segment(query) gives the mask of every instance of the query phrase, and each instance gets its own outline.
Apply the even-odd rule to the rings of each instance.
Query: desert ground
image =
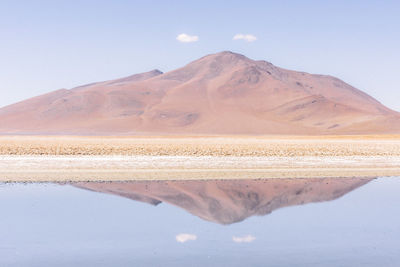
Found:
[[[400,134],[400,113],[392,110],[362,91],[332,76],[312,74],[284,69],[262,60],[253,60],[243,55],[227,51],[218,53],[207,55],[186,65],[181,68],[164,73],[158,70],[136,74],[118,79],[92,83],[69,89],[61,89],[0,108],[0,133],[11,135],[108,135],[161,135],[165,134],[182,135],[285,135]]]
[[[0,181],[7,182],[102,181],[151,180],[210,179],[233,179],[292,178],[400,176],[400,135],[369,135],[367,136],[216,136],[212,137],[196,136],[121,137],[59,136],[0,136]]]

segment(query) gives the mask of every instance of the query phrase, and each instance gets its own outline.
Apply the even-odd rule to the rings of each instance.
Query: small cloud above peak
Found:
[[[176,38],[179,42],[187,43],[196,42],[199,40],[199,37],[195,35],[189,35],[185,33],[183,33],[179,34]]]
[[[233,40],[243,40],[247,42],[253,42],[257,40],[257,37],[251,34],[236,34],[235,36],[234,34]]]

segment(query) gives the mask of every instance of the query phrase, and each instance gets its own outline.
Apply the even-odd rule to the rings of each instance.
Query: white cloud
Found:
[[[249,243],[253,242],[256,238],[254,236],[250,235],[246,235],[246,236],[239,237],[233,236],[232,240],[236,243]]]
[[[188,241],[193,241],[197,240],[197,236],[193,234],[191,234],[181,233],[176,236],[176,241],[180,243],[184,243]]]
[[[257,40],[257,37],[251,34],[236,34],[233,38],[233,40],[243,40],[247,42],[253,42]]]
[[[190,35],[183,33],[181,34],[179,34],[176,38],[178,41],[186,43],[197,42],[199,39],[199,37],[195,35]]]

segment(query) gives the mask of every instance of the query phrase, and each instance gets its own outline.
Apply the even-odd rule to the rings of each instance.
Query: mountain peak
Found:
[[[24,101],[18,104],[0,109],[0,133],[97,134],[135,134],[139,133],[154,134],[303,134],[335,134],[400,133],[400,115],[390,110],[371,97],[340,80],[283,69],[266,62],[249,59],[243,55],[229,51],[223,51],[218,53],[208,55],[190,63],[183,67],[164,74],[157,69],[115,80],[94,83],[67,91],[58,91]]]
[[[239,53],[234,52],[227,50],[223,51],[213,54],[215,55],[219,55],[232,56],[241,57],[245,57],[245,56]]]
[[[230,62],[247,61],[252,61],[252,60],[241,54],[230,51],[223,51],[216,53],[207,55],[200,59],[198,60],[206,60],[204,59],[211,60],[220,61],[226,63]]]

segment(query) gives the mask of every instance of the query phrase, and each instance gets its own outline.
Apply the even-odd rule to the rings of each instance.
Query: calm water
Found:
[[[297,179],[245,181],[97,183],[57,184],[0,184],[0,209],[2,213],[0,224],[0,266],[214,266],[400,266],[400,178],[380,178],[376,179]]]

